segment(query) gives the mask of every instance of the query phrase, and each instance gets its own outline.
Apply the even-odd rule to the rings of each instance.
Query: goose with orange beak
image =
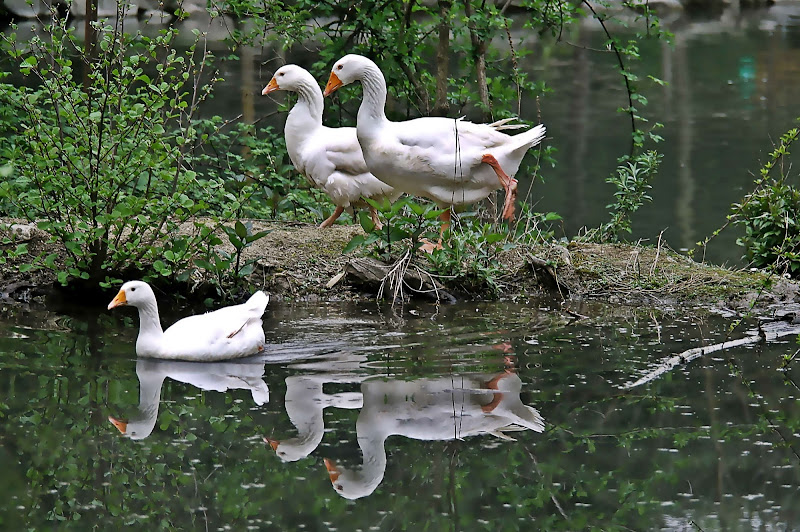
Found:
[[[132,306],[138,309],[140,326],[136,344],[136,356],[174,360],[201,361],[215,361],[239,358],[257,354],[265,348],[265,338],[261,319],[270,298],[260,290],[254,293],[247,302],[239,305],[224,307],[209,313],[183,318],[164,331],[161,326],[155,294],[149,285],[142,281],[131,281],[124,284],[107,307],[111,309],[121,306]]]
[[[460,119],[451,119],[440,117],[423,117],[401,122],[390,121],[385,114],[387,91],[385,79],[380,69],[371,59],[350,53],[334,63],[324,93],[325,97],[346,85],[359,81],[363,84],[363,98],[357,116],[357,135],[369,171],[379,179],[398,190],[416,196],[428,198],[447,210],[442,214],[442,233],[449,226],[452,208],[480,201],[499,188],[505,190],[505,200],[501,218],[511,221],[513,216],[518,181],[514,178],[527,151],[541,142],[545,135],[545,128],[542,124],[512,137],[500,131],[506,129],[516,129],[527,126],[507,124],[511,119],[502,120],[489,124],[479,124]]]
[[[297,93],[297,101],[289,113],[284,129],[287,150],[294,167],[316,187],[324,191],[336,206],[334,213],[321,224],[321,228],[330,227],[346,209],[351,211],[355,208],[368,208],[373,222],[377,227],[381,226],[376,210],[362,198],[368,198],[381,202],[385,199],[393,201],[401,195],[369,172],[356,136],[356,129],[351,127],[330,128],[323,125],[322,121],[324,101],[320,87],[308,71],[296,65],[285,65],[276,71],[269,83],[262,91],[262,96],[278,91],[287,91]]]

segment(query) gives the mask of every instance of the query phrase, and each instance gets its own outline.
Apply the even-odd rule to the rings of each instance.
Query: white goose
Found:
[[[286,121],[284,131],[287,150],[294,167],[317,187],[328,194],[336,206],[334,213],[319,226],[330,227],[346,208],[368,206],[361,196],[381,201],[386,198],[393,202],[402,192],[396,192],[369,172],[356,136],[356,128],[330,128],[322,125],[323,99],[321,89],[311,74],[301,67],[294,65],[285,65],[276,71],[269,83],[262,91],[262,96],[280,90],[295,92],[299,96]],[[375,209],[370,206],[370,213],[375,224],[380,226]]]
[[[502,216],[506,219],[513,219],[517,182],[514,177],[527,150],[539,143],[545,136],[545,125],[539,125],[528,131],[512,136],[498,131],[512,126],[504,125],[510,120],[503,120],[490,124],[476,124],[464,120],[438,117],[424,117],[401,122],[390,122],[385,115],[387,92],[385,79],[379,67],[372,60],[359,55],[349,54],[336,61],[323,95],[327,96],[342,86],[360,80],[363,86],[363,99],[357,115],[357,135],[369,170],[382,181],[408,194],[429,198],[444,208],[478,202],[502,186],[506,195]],[[442,214],[443,230],[449,223],[451,209]]]
[[[226,307],[204,314],[183,318],[164,331],[161,326],[156,299],[151,287],[144,281],[129,281],[122,286],[118,293],[108,306],[108,310],[123,305],[135,306],[139,311],[140,327],[136,345],[137,356],[163,359],[197,361],[216,361],[238,358],[256,354],[264,349],[265,339],[261,318],[269,301],[269,296],[258,290],[245,304]]]

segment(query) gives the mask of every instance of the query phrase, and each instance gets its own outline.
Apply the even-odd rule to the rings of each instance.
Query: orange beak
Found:
[[[277,452],[280,442],[281,441],[273,439],[265,437],[263,438],[266,444],[267,442],[273,450]]]
[[[335,73],[331,72],[330,76],[322,96],[328,96],[342,86],[344,85]]]
[[[325,458],[323,460],[331,481],[333,484],[337,480],[340,475],[340,473],[332,460]]]
[[[118,306],[126,305],[127,303],[126,295],[124,290],[120,290],[112,301],[109,303],[108,308],[109,310],[114,308]]]
[[[280,88],[275,78],[273,77],[268,84],[262,91],[262,95],[266,95],[270,93],[275,91],[280,90]]]
[[[127,423],[116,419],[109,415],[108,420],[121,432],[119,433],[125,434],[127,426]]]

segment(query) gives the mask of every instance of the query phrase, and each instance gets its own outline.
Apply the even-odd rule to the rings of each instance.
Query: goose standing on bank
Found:
[[[269,301],[269,296],[258,290],[243,304],[225,307],[208,313],[183,318],[164,331],[161,326],[156,298],[151,287],[144,281],[129,281],[124,284],[108,306],[109,310],[118,306],[129,305],[138,308],[140,324],[136,345],[137,356],[162,359],[196,361],[217,361],[238,358],[256,354],[264,349],[265,339],[261,318]]]
[[[387,91],[384,75],[373,61],[360,55],[348,54],[335,63],[324,92],[325,97],[344,85],[360,80],[363,86],[363,99],[357,115],[357,135],[369,170],[382,181],[403,192],[431,199],[444,208],[478,202],[502,186],[506,195],[502,215],[506,220],[513,220],[517,181],[514,177],[527,150],[541,142],[545,134],[545,125],[539,125],[526,132],[511,136],[501,132],[508,120],[502,120],[493,124],[478,124],[459,119],[451,119],[440,117],[424,117],[401,122],[390,122],[385,115]],[[449,225],[451,208],[442,215],[442,232]]]
[[[269,83],[262,91],[262,96],[280,90],[294,92],[299,96],[286,121],[284,131],[287,150],[294,167],[317,187],[328,194],[336,206],[334,213],[319,226],[323,228],[331,226],[346,208],[368,206],[361,196],[381,201],[384,197],[393,201],[401,195],[369,172],[358,141],[355,128],[330,128],[323,125],[322,120],[324,101],[320,87],[309,72],[297,65],[285,65],[276,71]],[[369,206],[371,216],[376,225],[380,226],[375,209]]]

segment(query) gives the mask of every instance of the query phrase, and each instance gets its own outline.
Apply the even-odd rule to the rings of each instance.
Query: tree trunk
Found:
[[[90,85],[89,75],[96,58],[97,34],[93,24],[97,21],[98,0],[85,0],[86,11],[86,15],[84,23],[84,74],[83,78],[84,90],[88,93]]]
[[[473,42],[474,48],[476,74],[480,101],[483,107],[482,113],[484,121],[490,121],[492,113],[490,104],[486,69],[486,53],[488,41],[482,41],[474,38]]]
[[[477,29],[474,24],[469,24],[469,30],[476,76],[477,87],[480,101],[482,105],[482,119],[488,122],[491,118],[491,110],[486,72],[486,51],[488,47],[489,39],[480,39]],[[471,19],[473,14],[471,0],[465,0],[465,13],[468,19]]]
[[[440,19],[438,29],[438,44],[436,57],[437,67],[435,105],[432,114],[436,116],[448,116],[450,109],[448,98],[449,58],[450,46],[450,11],[453,4],[448,0],[440,0],[438,1]]]

